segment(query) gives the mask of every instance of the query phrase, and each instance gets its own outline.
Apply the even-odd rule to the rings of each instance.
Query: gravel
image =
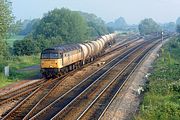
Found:
[[[139,109],[139,105],[141,101],[143,96],[140,94],[139,96],[138,89],[146,84],[146,77],[145,77],[152,68],[152,64],[157,57],[157,54],[161,47],[161,45],[159,45],[149,54],[141,65],[141,66],[137,68],[133,75],[131,76],[129,80],[118,95],[117,96],[111,105],[107,110],[102,118],[102,120],[129,120],[133,119],[133,117],[137,112]]]

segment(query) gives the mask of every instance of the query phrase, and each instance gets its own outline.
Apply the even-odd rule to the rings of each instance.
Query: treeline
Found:
[[[28,27],[19,32],[21,33],[20,34],[28,33],[24,40],[21,40],[14,42],[13,49],[15,55],[29,55],[33,54],[38,53],[44,49],[51,46],[61,44],[74,43],[78,43],[86,41],[97,37],[105,34],[109,33],[105,24],[104,21],[93,14],[90,14],[76,11],[72,11],[68,9],[64,8],[60,9],[55,9],[51,11],[44,15],[44,16],[41,20],[37,19],[31,21],[27,26]]]
[[[141,35],[146,35],[150,34],[164,31],[167,32],[176,32],[180,33],[180,17],[176,20],[176,24],[175,22],[171,22],[162,24],[159,24],[152,19],[153,18],[148,18],[141,21],[138,27],[139,31]]]
[[[3,59],[7,58],[9,54],[8,52],[9,50],[8,51],[8,46],[5,40],[4,39],[6,38],[8,30],[9,30],[9,27],[13,19],[11,15],[11,12],[9,8],[10,4],[9,2],[4,0],[0,0],[0,50],[1,48],[0,53],[0,64],[3,60]]]
[[[1,29],[0,36],[0,47],[2,48],[0,52],[0,57],[9,56],[9,53],[16,55],[30,55],[35,54],[40,52],[44,49],[48,47],[60,44],[77,43],[84,42],[93,39],[97,38],[99,36],[116,31],[135,31],[135,32],[139,31],[141,35],[145,35],[157,32],[161,32],[163,27],[164,31],[165,30],[173,32],[176,31],[176,24],[171,22],[166,24],[161,25],[157,23],[152,19],[145,19],[141,21],[139,25],[128,25],[123,17],[121,17],[114,21],[106,24],[102,19],[93,14],[86,13],[78,11],[72,11],[68,9],[64,8],[60,9],[55,9],[46,13],[42,19],[37,19],[21,21],[21,20],[13,22],[12,15],[9,7],[10,3],[7,1],[1,0],[0,11],[5,16],[0,16],[0,25]],[[12,48],[8,47],[5,41],[6,37],[14,34],[23,35],[26,37],[22,40],[15,41]],[[180,24],[180,19],[177,20],[177,24]],[[180,27],[177,27],[177,31],[180,31]]]

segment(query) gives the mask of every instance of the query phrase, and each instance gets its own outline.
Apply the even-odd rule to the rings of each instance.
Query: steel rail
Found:
[[[138,57],[139,58],[145,54],[149,48],[149,47],[147,48],[140,53],[140,55],[137,55],[133,60],[132,59],[130,63],[128,63],[128,65],[117,75],[116,76],[101,92],[88,106],[79,116],[77,119],[78,120],[83,119],[83,118],[88,112],[89,111],[91,110],[89,109],[95,109],[93,106],[95,103],[97,104],[99,103],[96,103],[99,99],[100,100],[103,95],[104,93],[105,95],[107,90],[108,92],[108,89],[113,89],[109,87],[117,86],[116,85],[116,83],[115,82],[119,83],[118,82],[119,78],[123,73],[123,77],[126,72],[126,70],[130,68],[128,67],[131,67],[131,65],[137,61],[138,61]],[[125,79],[120,88],[122,88],[122,86],[127,82]],[[128,70],[128,72],[131,71],[132,73],[134,69],[134,68],[133,66],[132,68],[133,70],[130,69],[131,70]],[[54,120],[58,118],[55,118],[59,116],[58,115],[54,117]],[[102,105],[104,105],[103,102]],[[92,118],[95,119],[97,118]],[[113,85],[114,83],[115,85]],[[106,96],[108,96],[107,94]],[[100,102],[99,104],[101,104]]]
[[[37,113],[41,111],[40,110],[45,108],[47,105],[51,104],[52,101],[55,101],[56,96],[55,98],[54,96],[54,100],[49,99],[51,100],[49,101],[45,100],[50,98],[47,98],[51,95],[52,97],[51,93],[57,88],[55,86],[54,89],[53,89],[45,96],[43,96],[45,97],[41,99],[34,107],[35,108],[31,108],[33,109],[22,119],[26,120],[29,119]],[[127,46],[127,44],[131,44],[135,41],[131,42],[132,41],[129,42],[128,40],[128,42],[122,45],[118,44],[121,45],[115,49],[113,49],[113,51],[117,51],[116,50],[121,48],[125,46]],[[98,70],[93,73],[91,75],[95,74],[97,71],[100,71]],[[46,101],[45,104],[41,104],[45,101]],[[138,40],[140,39],[135,39]]]
[[[150,49],[142,58],[139,62],[134,68],[125,80],[125,81],[117,91],[113,97],[103,111],[100,115],[98,119],[98,120],[102,119],[103,116],[114,100],[118,94],[122,89],[124,85],[128,82],[129,78],[131,77],[134,72],[138,67],[150,53],[151,50],[158,44],[160,43],[158,42],[154,47],[153,45],[151,49],[150,47]]]
[[[72,90],[74,90],[75,88],[77,89],[77,88],[79,88],[79,85],[82,85],[84,82],[88,80],[88,78],[90,78],[91,76],[88,77],[87,79],[84,80],[79,84],[76,86],[75,87],[59,98],[58,99],[44,109],[41,112],[38,113],[34,117],[32,117],[33,120],[35,118],[42,113],[46,111],[47,112],[47,109],[52,108],[53,105],[56,103],[58,103],[59,100],[60,100],[68,94],[73,91]],[[120,56],[117,57],[113,59],[111,62],[108,62],[111,63],[113,61],[117,60],[117,58],[119,58]],[[87,84],[86,86],[87,86],[86,88],[93,83]],[[125,58],[123,57],[124,59],[127,58],[127,55],[125,55],[126,56]],[[111,66],[113,65],[107,64]],[[105,71],[111,70],[109,69]],[[101,70],[102,71],[103,69],[102,70],[100,69],[99,72]],[[132,51],[129,51],[129,52],[132,52]],[[138,46],[136,46],[138,48]],[[104,71],[102,73],[104,73]],[[103,75],[101,74],[101,76]],[[92,82],[94,83],[93,81]],[[131,49],[132,50],[132,49]],[[125,54],[125,53],[124,53]],[[122,59],[122,58],[121,59]],[[119,60],[118,60],[119,61]]]

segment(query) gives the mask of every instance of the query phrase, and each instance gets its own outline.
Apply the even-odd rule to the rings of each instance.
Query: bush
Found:
[[[18,40],[14,42],[13,46],[13,50],[15,55],[31,55],[37,53],[38,49],[37,51],[37,46],[35,42],[36,41],[34,41],[30,39],[25,39],[23,40]]]
[[[180,44],[178,44],[178,40],[177,38],[173,38],[169,43],[164,46],[163,50],[160,58],[158,58],[154,65],[154,70],[150,77],[149,78],[149,83],[146,87],[148,88],[145,94],[144,99],[141,106],[140,107],[140,112],[138,116],[137,115],[135,119],[140,120],[144,119],[153,120],[179,120],[180,118],[180,73]],[[174,62],[169,63],[169,58]],[[171,55],[169,57],[169,53],[170,51]]]

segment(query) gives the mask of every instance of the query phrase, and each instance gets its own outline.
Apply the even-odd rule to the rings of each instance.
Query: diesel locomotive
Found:
[[[41,65],[40,63],[41,71],[43,77],[48,78],[57,76],[61,76],[68,72],[78,68],[82,66],[87,63],[91,62],[92,61],[103,53],[105,49],[115,43],[115,41],[116,33],[111,33],[113,34],[110,34],[102,36],[96,40],[84,43],[67,45],[56,46],[43,50],[41,54]]]

